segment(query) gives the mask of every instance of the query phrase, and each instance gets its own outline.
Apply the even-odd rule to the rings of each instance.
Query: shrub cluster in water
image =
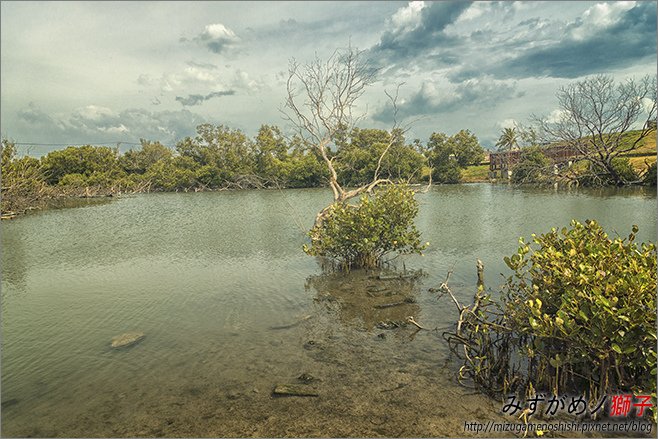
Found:
[[[420,253],[427,245],[421,244],[420,235],[413,222],[418,212],[418,204],[414,197],[414,191],[403,185],[388,185],[377,190],[373,196],[362,196],[357,204],[337,203],[332,206],[322,221],[310,231],[311,245],[304,246],[304,251],[310,255],[330,258],[339,262],[344,268],[357,267],[373,268],[381,264],[384,256],[392,252],[401,254]]]
[[[521,335],[526,337],[525,353],[532,362],[536,376],[536,383],[566,390],[569,382],[585,381],[598,387],[599,396],[608,390],[629,390],[646,393],[656,393],[656,246],[652,243],[639,245],[634,241],[638,229],[635,225],[627,239],[610,239],[599,224],[590,220],[583,224],[573,221],[571,229],[554,230],[533,240],[540,247],[533,251],[529,245],[522,242],[517,253],[505,261],[515,273],[506,284],[506,310],[511,326]]]
[[[465,362],[459,375],[473,380],[477,386],[493,393],[504,393],[510,390],[532,394],[537,391],[559,394],[585,392],[591,401],[598,401],[602,396],[622,392],[656,395],[656,248],[654,243],[636,243],[636,225],[626,239],[618,238],[611,239],[596,221],[587,221],[585,225],[573,220],[571,227],[534,237],[531,245],[521,240],[517,253],[504,260],[515,273],[506,280],[500,303],[479,291],[474,304],[462,313],[461,330],[456,334],[448,334],[448,339]]]

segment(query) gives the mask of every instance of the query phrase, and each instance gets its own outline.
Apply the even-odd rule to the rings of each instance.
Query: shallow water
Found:
[[[594,219],[625,237],[634,223],[640,226],[639,240],[656,240],[656,192],[642,188],[568,192],[478,184],[438,187],[417,197],[421,204],[417,225],[430,246],[425,255],[398,259],[399,265],[426,273],[416,280],[379,280],[359,270],[347,276],[324,275],[316,262],[300,250],[316,212],[330,201],[329,190],[248,191],[187,194],[145,194],[87,207],[44,211],[2,223],[2,436],[176,436],[180,437],[259,436],[388,436],[464,436],[464,421],[498,419],[501,405],[456,385],[446,346],[436,330],[416,332],[410,327],[379,329],[381,321],[404,321],[408,315],[426,327],[445,327],[456,317],[451,302],[439,301],[427,289],[440,283],[452,268],[451,287],[464,302],[474,293],[476,258],[484,261],[487,285],[493,288],[502,283],[503,257],[515,251],[519,237],[567,225],[571,219]],[[301,373],[315,378],[308,384],[320,397],[276,398],[270,394],[276,384],[301,384]],[[141,330],[147,337],[135,346],[118,350],[109,347],[113,335]],[[376,306],[406,300],[411,303],[379,310]]]

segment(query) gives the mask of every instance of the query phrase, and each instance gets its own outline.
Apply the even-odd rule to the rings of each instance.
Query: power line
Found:
[[[14,142],[15,145],[34,146],[64,146],[71,145],[69,146],[88,145],[93,146],[115,144],[140,145],[140,143],[132,142],[126,142],[120,141],[122,142],[77,142],[55,143],[29,142]]]
[[[115,141],[113,142],[77,142],[55,143],[29,142],[11,142],[17,146],[42,147],[47,147],[56,146],[60,147],[69,146],[112,146],[114,143],[118,146],[124,145],[137,146],[141,145],[141,143],[137,142]],[[169,148],[173,148],[174,146],[165,144],[161,142],[157,142]]]

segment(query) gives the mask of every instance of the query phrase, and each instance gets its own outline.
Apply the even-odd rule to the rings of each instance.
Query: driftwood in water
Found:
[[[414,272],[412,273],[390,274],[380,274],[375,277],[376,279],[385,281],[389,280],[410,279],[414,279],[421,276],[423,274],[419,272]]]
[[[289,384],[285,385],[276,385],[272,393],[275,396],[286,396],[309,397],[318,397],[319,393],[316,392],[311,388],[305,385],[298,385]]]
[[[397,302],[389,303],[374,305],[374,308],[379,309],[384,309],[398,306],[411,304],[416,302],[415,298],[410,297],[408,298],[407,298],[402,301]]]

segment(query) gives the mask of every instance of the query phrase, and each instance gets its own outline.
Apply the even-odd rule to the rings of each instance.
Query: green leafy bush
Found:
[[[455,158],[436,164],[432,171],[433,181],[437,183],[446,184],[458,184],[461,180],[461,168]]]
[[[459,183],[461,178],[461,170],[467,166],[472,165],[478,165],[484,158],[484,150],[480,145],[476,136],[467,130],[462,130],[452,136],[448,136],[444,133],[432,133],[428,142],[426,154],[433,170],[432,176],[434,181],[438,183]]]
[[[496,299],[479,286],[472,305],[463,306],[452,296],[460,312],[459,321],[454,332],[448,331],[443,334],[452,350],[463,362],[459,372],[459,381],[467,380],[477,388],[496,397],[514,392],[529,397],[538,393],[581,394],[594,406],[605,395],[628,393],[656,396],[656,248],[654,243],[635,243],[637,227],[633,227],[627,239],[617,238],[611,239],[594,220],[582,224],[573,220],[570,228],[555,230],[540,236],[533,235],[533,244],[527,244],[521,238],[518,251],[504,261],[514,272],[507,280],[500,298]]]
[[[328,171],[313,153],[297,153],[290,156],[289,160],[283,163],[281,173],[281,178],[287,187],[295,188],[310,187],[319,187],[328,177]]]
[[[44,171],[38,159],[29,156],[17,157],[17,152],[15,144],[7,139],[2,139],[1,148],[1,167],[0,174],[2,182],[0,201],[0,208],[1,212],[21,213],[42,203],[49,196],[49,191],[44,179]]]
[[[80,174],[89,176],[95,172],[111,172],[118,168],[118,159],[119,155],[118,150],[104,146],[96,147],[98,146],[84,145],[86,146],[75,147],[71,146],[64,149],[50,152],[40,160],[42,164],[49,184],[56,185],[66,174]]]
[[[539,147],[531,147],[523,149],[522,156],[520,161],[513,169],[511,178],[513,183],[521,184],[522,183],[533,183],[533,184],[545,182],[549,177],[549,173],[551,170],[550,161],[543,153]]]
[[[168,191],[186,190],[196,186],[196,176],[194,171],[195,163],[191,158],[179,156],[169,159],[162,159],[152,165],[144,175],[145,178],[152,183],[153,189]]]
[[[380,265],[384,256],[392,252],[401,254],[420,253],[427,246],[420,243],[420,234],[413,223],[418,211],[418,204],[414,197],[414,191],[402,185],[390,185],[380,189],[372,196],[362,196],[358,204],[338,203],[332,206],[323,220],[310,231],[311,245],[304,245],[304,251],[309,255],[326,257],[336,260],[345,268],[357,267],[372,268]]]
[[[590,163],[587,170],[583,171],[578,180],[581,185],[586,186],[596,186],[615,185],[616,179],[611,175],[609,171],[600,166]],[[611,162],[611,169],[616,173],[622,181],[629,183],[637,182],[640,178],[627,157],[615,157]]]
[[[539,247],[535,249],[522,241],[517,253],[504,260],[515,274],[507,280],[504,307],[509,326],[523,338],[522,351],[529,358],[531,383],[536,387],[567,390],[587,386],[595,398],[612,391],[627,390],[640,393],[656,393],[656,248],[654,243],[636,244],[635,239],[638,230],[635,225],[627,239],[617,238],[611,239],[595,221],[587,221],[584,225],[574,220],[570,229],[555,230],[540,236],[533,236],[533,242]]]
[[[348,138],[338,142],[339,146],[337,153],[337,165],[338,179],[343,186],[358,186],[369,183],[375,179],[375,171],[379,168],[379,177],[386,178],[397,181],[413,181],[418,180],[420,176],[418,171],[426,161],[422,154],[411,145],[406,145],[403,133],[398,130],[392,133],[379,129],[364,129],[354,128],[349,134]],[[380,163],[380,158],[386,150],[386,153]]]
[[[60,186],[76,188],[83,188],[89,186],[88,179],[85,175],[78,173],[72,173],[62,176],[59,180],[58,185]]]

